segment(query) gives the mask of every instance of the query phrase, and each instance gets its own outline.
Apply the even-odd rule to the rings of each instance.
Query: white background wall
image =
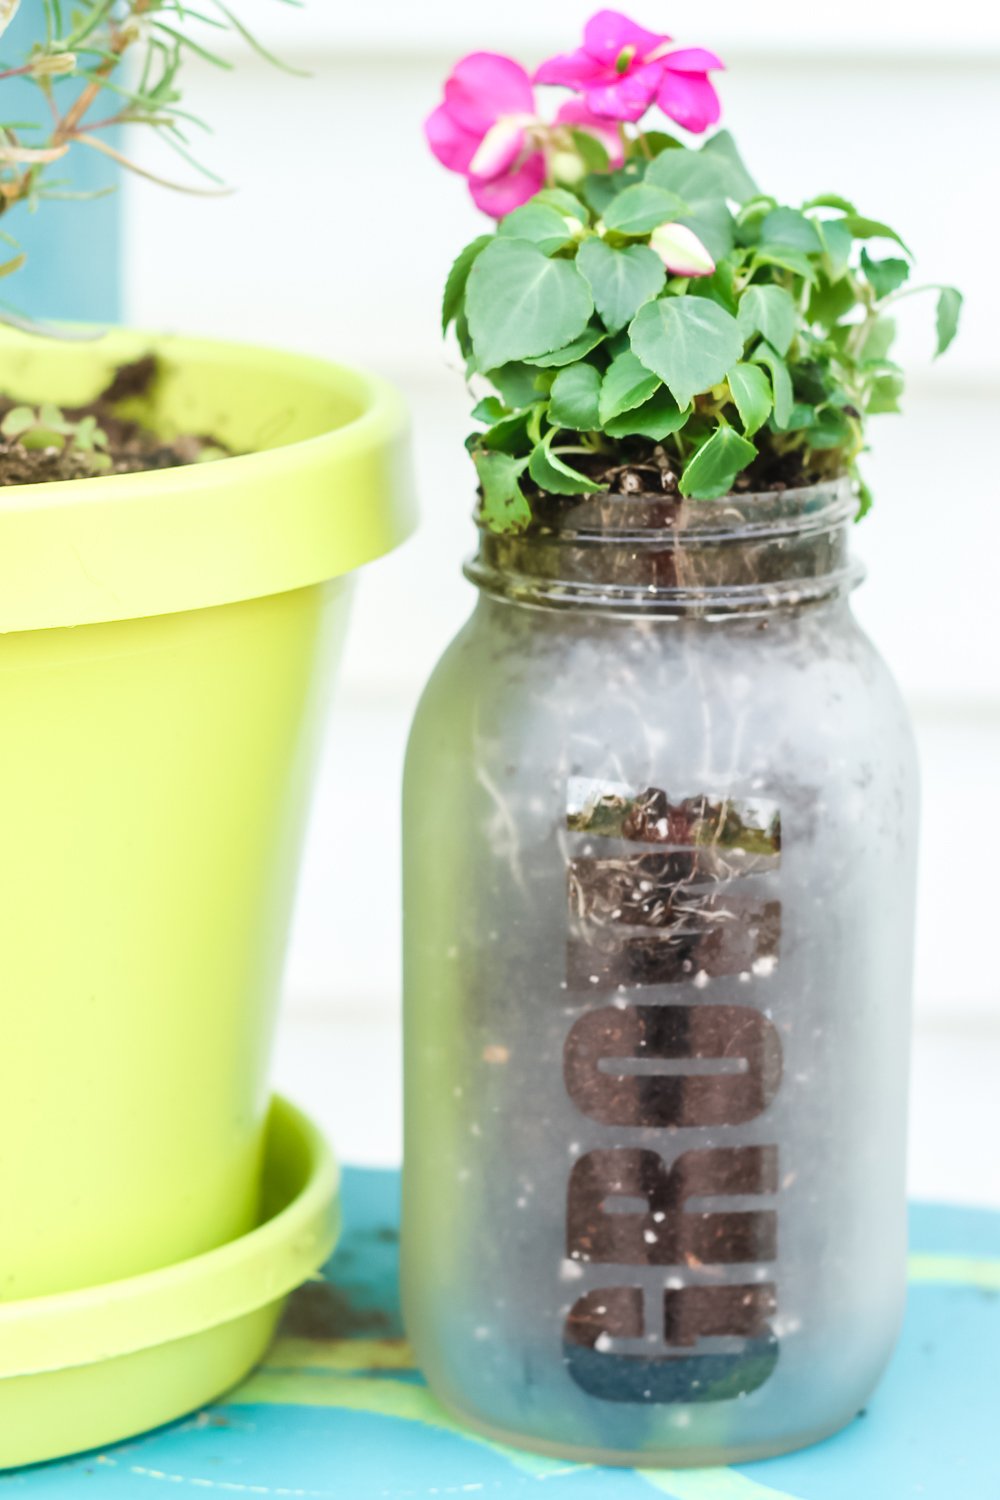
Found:
[[[453,59],[474,47],[511,51],[529,64],[572,44],[589,7],[580,0],[510,0],[496,8],[454,0],[377,0],[368,6],[315,0],[299,11],[270,0],[243,0],[239,11],[311,79],[289,78],[232,46],[233,73],[194,66],[188,103],[215,126],[204,153],[240,191],[231,198],[206,203],[135,183],[128,188],[128,316],[132,322],[285,344],[371,365],[400,383],[412,402],[424,526],[417,540],[367,572],[363,580],[311,831],[287,980],[291,1010],[394,1016],[398,1001],[398,783],[407,722],[424,678],[472,603],[458,566],[471,544],[472,475],[462,446],[467,406],[460,379],[444,365],[437,324],[440,289],[451,255],[479,229],[460,180],[443,172],[425,151],[420,126]],[[1000,590],[1000,375],[996,275],[1000,220],[996,159],[1000,136],[1000,7],[966,1],[946,8],[871,0],[865,7],[747,6],[732,0],[694,9],[646,0],[631,7],[638,20],[719,50],[731,68],[722,82],[725,116],[760,181],[790,201],[836,189],[897,226],[918,252],[922,279],[958,281],[968,294],[964,335],[945,361],[931,365],[933,301],[907,303],[903,350],[912,373],[906,416],[881,418],[868,468],[878,507],[856,536],[871,573],[858,610],[901,680],[916,717],[923,751],[926,795],[918,976],[919,1012],[925,1029],[1000,1034],[1000,965],[997,961],[996,784],[1000,761],[1000,681],[997,597]],[[143,146],[141,159],[162,169],[165,158]]]

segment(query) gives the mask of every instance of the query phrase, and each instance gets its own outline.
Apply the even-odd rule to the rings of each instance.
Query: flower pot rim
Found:
[[[142,1351],[149,1351],[230,1324],[275,1304],[319,1269],[333,1250],[340,1232],[339,1170],[321,1132],[308,1117],[280,1095],[273,1096],[263,1154],[262,1183],[263,1218],[256,1228],[232,1241],[181,1262],[110,1283],[0,1304],[0,1389],[3,1381],[106,1363]]]
[[[173,613],[280,593],[340,576],[389,551],[409,535],[415,524],[406,405],[394,387],[374,374],[320,358],[232,342],[114,329],[92,340],[55,343],[6,329],[0,331],[5,384],[21,399],[74,402],[96,393],[118,365],[151,353],[159,358],[182,426],[226,438],[228,424],[241,451],[231,457],[176,468],[0,488],[0,633],[58,627]]]

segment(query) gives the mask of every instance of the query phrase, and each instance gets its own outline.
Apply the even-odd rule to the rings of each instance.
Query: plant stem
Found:
[[[62,119],[55,132],[55,139],[62,141],[73,135],[100,93],[103,83],[116,69],[135,34],[126,27],[116,32],[111,43],[112,58],[108,58],[97,70],[97,76],[85,87]],[[138,2],[133,9],[138,10]]]

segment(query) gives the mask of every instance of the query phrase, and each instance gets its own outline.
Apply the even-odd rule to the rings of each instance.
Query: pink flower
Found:
[[[518,63],[502,55],[481,52],[468,55],[457,63],[445,84],[444,101],[425,121],[425,133],[432,152],[445,167],[466,177],[476,206],[498,220],[534,196],[545,183],[545,158],[537,143],[538,116],[530,77]]]
[[[671,119],[693,133],[702,133],[720,119],[721,108],[718,96],[708,74],[712,70],[724,69],[724,65],[715,54],[700,48],[688,48],[669,53],[662,58],[664,70],[657,95],[658,107]]]
[[[689,130],[700,133],[720,118],[720,103],[707,73],[725,66],[713,53],[699,48],[672,50],[670,36],[649,32],[616,11],[606,10],[596,13],[585,26],[583,46],[572,53],[555,57],[542,64],[535,74],[535,82],[569,87],[582,94],[587,107],[596,117],[633,122],[641,119],[655,99],[665,114]]]

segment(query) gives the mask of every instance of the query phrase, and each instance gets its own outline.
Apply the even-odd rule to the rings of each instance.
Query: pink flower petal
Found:
[[[725,70],[725,65],[717,55],[705,49],[699,48],[688,48],[669,52],[663,55],[662,60],[671,71],[698,73],[706,73],[712,70]]]
[[[585,92],[586,104],[596,116],[625,121],[637,121],[643,116],[657,94],[664,72],[662,63],[654,63],[624,75],[616,82],[589,88]]]
[[[603,10],[596,13],[586,24],[584,35],[584,47],[587,53],[606,67],[613,67],[625,47],[634,47],[637,58],[642,59],[660,45],[671,40],[669,36],[650,32],[639,26],[621,13],[613,10]]]
[[[512,59],[498,54],[480,52],[468,55],[457,63],[445,85],[445,102],[455,122],[465,129],[481,137],[501,115],[535,113],[535,103],[531,80],[523,67]]]
[[[425,135],[431,150],[436,158],[449,170],[466,174],[479,146],[479,136],[467,131],[455,122],[447,106],[442,104],[429,115],[424,124]]]
[[[594,115],[582,99],[573,99],[563,104],[556,115],[556,123],[563,124],[582,130],[598,139],[607,151],[610,163],[614,167],[620,167],[624,161],[624,152],[620,134],[617,127],[613,121]]]
[[[580,89],[604,74],[605,69],[582,48],[572,53],[555,56],[540,65],[534,76],[535,83]]]
[[[695,133],[701,133],[720,118],[721,108],[718,97],[711,82],[702,75],[668,71],[664,73],[658,96],[658,103],[663,112],[683,127]]]
[[[711,275],[715,269],[715,263],[710,253],[697,235],[689,227],[676,223],[668,223],[655,229],[650,238],[650,246],[661,258],[669,271],[675,274],[691,278]]]
[[[504,118],[493,125],[483,138],[469,166],[469,176],[481,181],[488,181],[508,171],[521,155],[525,142],[525,129],[516,119]]]
[[[545,161],[541,152],[529,156],[522,166],[515,171],[486,182],[470,179],[469,184],[473,200],[481,210],[496,219],[500,219],[530,199],[543,187],[545,180]]]

